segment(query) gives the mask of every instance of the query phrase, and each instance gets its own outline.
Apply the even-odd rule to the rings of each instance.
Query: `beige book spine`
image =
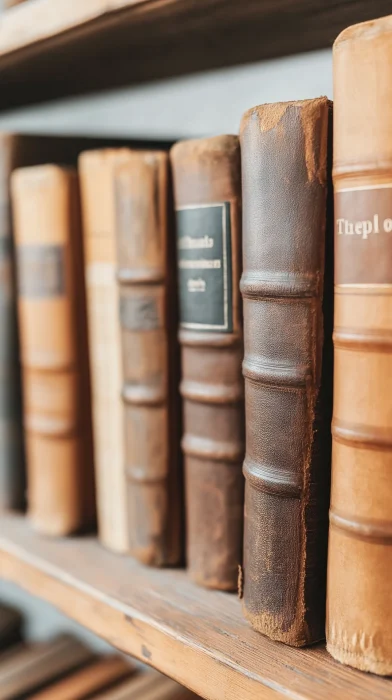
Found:
[[[113,164],[127,153],[127,149],[107,149],[83,153],[79,160],[86,273],[87,303],[93,407],[93,422],[99,535],[103,544],[114,551],[125,552],[128,548],[126,509],[126,487],[124,466],[123,411],[121,396],[122,381],[120,324],[118,318],[118,288],[115,276],[116,269],[115,224],[113,182]]]

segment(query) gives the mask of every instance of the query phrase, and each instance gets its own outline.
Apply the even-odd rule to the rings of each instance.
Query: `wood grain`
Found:
[[[3,13],[0,20],[0,85],[8,88],[0,92],[0,109],[72,94],[264,59],[330,46],[340,31],[349,24],[390,13],[390,2],[386,0],[337,0],[330,4],[322,0],[279,0],[248,0],[242,3],[231,0],[87,0],[78,3],[67,0],[33,0]]]
[[[163,672],[209,700],[268,700],[282,697],[297,700],[367,700],[371,697],[389,700],[392,692],[392,681],[368,675],[341,665],[332,659],[321,644],[306,650],[290,648],[271,641],[250,629],[242,617],[239,603],[234,595],[204,590],[191,583],[184,571],[176,570],[163,571],[144,567],[133,560],[107,552],[91,537],[66,539],[55,542],[39,536],[32,531],[21,515],[5,515],[0,518],[0,575],[53,604],[62,611],[121,650],[132,655]]]

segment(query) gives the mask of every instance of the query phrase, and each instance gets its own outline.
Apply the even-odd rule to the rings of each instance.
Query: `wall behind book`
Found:
[[[42,133],[56,133],[174,140],[238,132],[241,116],[246,109],[261,103],[312,98],[323,95],[332,98],[332,52],[327,49],[284,58],[261,62],[130,87],[84,97],[71,98],[8,112],[0,114],[0,130]]]

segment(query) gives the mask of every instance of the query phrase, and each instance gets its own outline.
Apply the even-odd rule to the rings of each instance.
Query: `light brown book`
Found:
[[[121,351],[120,327],[118,313],[118,287],[116,279],[115,206],[114,201],[113,168],[116,161],[128,156],[128,149],[107,149],[83,153],[79,158],[85,264],[92,393],[93,425],[99,536],[103,544],[110,549],[124,553],[129,548],[126,509],[126,484],[124,456]]]
[[[127,484],[127,513],[128,533],[131,553],[144,564],[159,566],[178,564],[181,560],[183,536],[182,511],[182,476],[180,467],[179,356],[177,333],[177,294],[175,244],[172,210],[172,201],[169,197],[169,178],[168,155],[162,151],[130,152],[125,163],[118,164],[115,173],[117,260],[117,278],[119,285],[119,321],[122,337],[122,346],[124,422],[124,441],[125,445],[124,466]]]
[[[77,174],[72,170],[53,165],[18,169],[12,175],[12,194],[17,255],[18,308],[21,342],[21,359],[23,372],[24,410],[28,480],[28,512],[34,527],[47,535],[65,535],[91,524],[94,519],[94,489],[85,303]]]
[[[244,392],[241,366],[243,355],[242,316],[239,283],[241,271],[241,173],[239,140],[237,136],[227,135],[178,143],[171,150],[176,211],[180,318],[179,330],[182,358],[182,378],[180,388],[184,404],[184,431],[182,442],[185,464],[185,479],[187,530],[187,561],[192,580],[207,587],[228,590],[237,588],[238,567],[242,562],[243,501],[244,482],[242,468],[244,452]]]
[[[390,72],[392,65],[392,16],[347,28],[336,40],[333,53],[335,110],[334,116],[335,260],[334,376],[333,447],[327,598],[327,648],[336,659],[351,666],[382,675],[392,675],[392,617],[391,594],[392,568],[392,201],[392,98]]]
[[[117,655],[108,655],[98,659],[79,670],[75,671],[41,691],[30,696],[29,700],[81,700],[91,696],[95,697],[95,693],[100,692],[106,688],[118,683],[132,675],[136,669],[127,659]]]
[[[0,658],[0,700],[12,700],[16,698],[23,697],[46,685],[62,675],[68,673],[72,670],[85,665],[94,659],[94,654],[83,644],[78,640],[70,635],[65,634],[46,642],[37,642],[18,646],[14,651],[8,652],[5,656]]]

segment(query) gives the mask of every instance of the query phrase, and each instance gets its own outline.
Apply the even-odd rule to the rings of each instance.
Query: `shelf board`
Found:
[[[54,605],[63,612],[119,649],[158,669],[209,700],[270,700],[281,697],[296,700],[368,700],[371,696],[383,700],[391,700],[392,681],[356,671],[335,662],[321,644],[305,650],[294,649],[273,642],[253,631],[242,617],[240,603],[234,595],[204,590],[194,585],[183,570],[160,570],[143,567],[130,558],[112,554],[102,548],[93,536],[55,540],[36,535],[22,516],[7,514],[0,517],[0,575]]]
[[[86,0],[75,2],[68,0],[31,0],[3,12],[0,21],[0,109],[139,82],[276,57],[331,46],[339,31],[350,24],[390,13],[390,0],[336,0],[330,3],[323,0],[242,0]]]

